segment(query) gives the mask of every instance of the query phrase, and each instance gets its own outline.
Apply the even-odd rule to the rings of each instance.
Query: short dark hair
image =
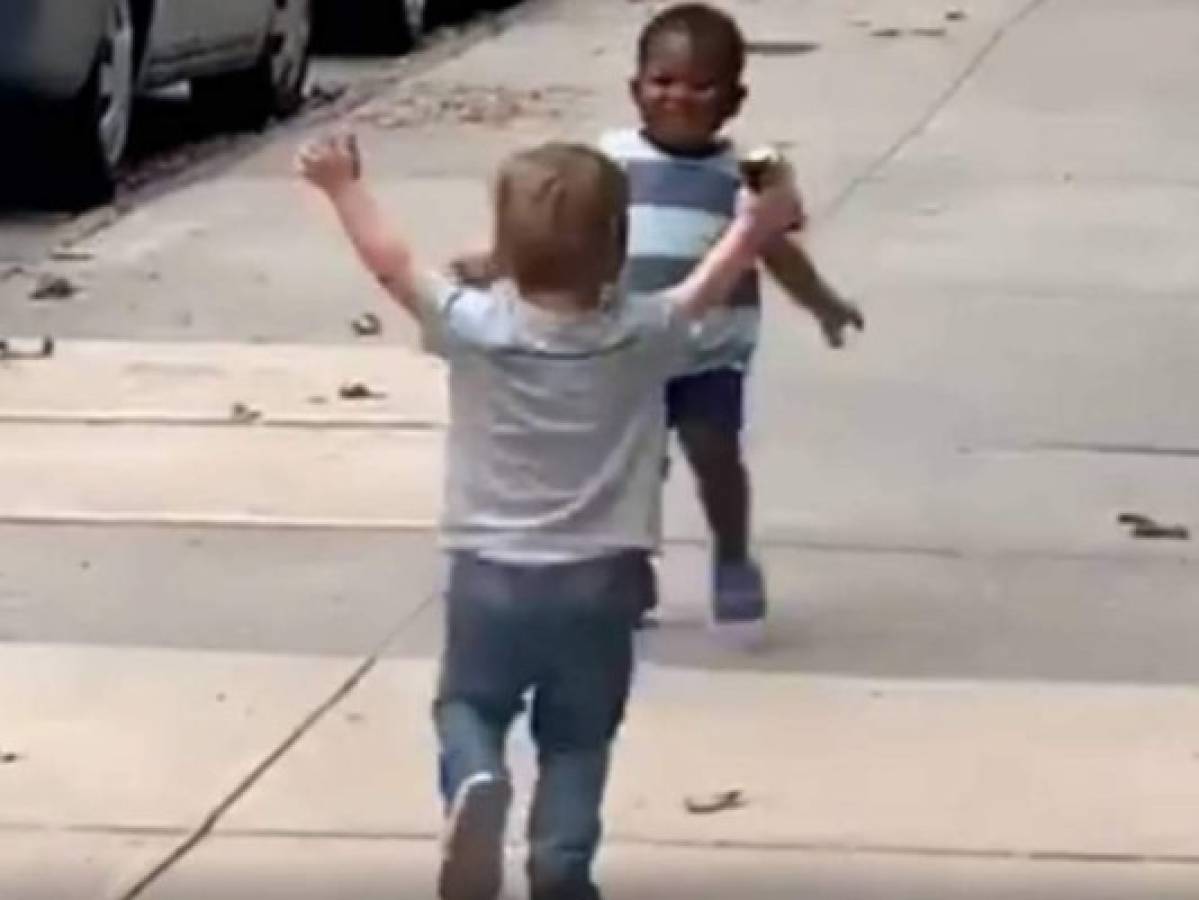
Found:
[[[740,28],[732,15],[705,3],[683,3],[669,7],[653,17],[643,30],[638,41],[638,66],[644,66],[652,52],[657,41],[666,34],[682,34],[696,43],[715,49],[726,56],[732,74],[739,79],[744,70],[746,62],[746,41]]]
[[[628,190],[625,174],[609,158],[588,147],[564,143],[550,143],[514,154],[501,166],[495,192],[495,253],[502,273],[513,278],[523,292],[554,290],[590,290],[615,280],[624,262]]]

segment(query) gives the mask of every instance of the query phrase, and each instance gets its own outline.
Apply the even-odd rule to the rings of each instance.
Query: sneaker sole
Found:
[[[452,816],[453,827],[447,835],[443,850],[444,858],[439,879],[438,889],[440,900],[494,900],[499,895],[503,880],[503,835],[512,795],[510,783],[502,780],[480,780],[466,787]]]

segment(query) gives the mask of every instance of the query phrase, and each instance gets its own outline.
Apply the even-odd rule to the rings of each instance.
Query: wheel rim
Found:
[[[279,96],[286,98],[300,95],[306,71],[312,27],[310,0],[278,0],[278,10],[274,26],[275,50],[271,59],[272,79]]]
[[[105,159],[110,167],[115,167],[123,154],[128,139],[133,99],[134,65],[134,30],[128,0],[116,0],[111,6],[98,58],[97,83],[98,88],[97,133]]]
[[[425,22],[425,12],[428,0],[402,0],[404,7],[408,32],[414,43],[418,42],[423,34]]]

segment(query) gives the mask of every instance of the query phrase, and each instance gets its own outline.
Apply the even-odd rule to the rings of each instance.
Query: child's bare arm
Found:
[[[397,302],[419,319],[419,281],[408,244],[387,224],[375,199],[361,178],[361,163],[356,141],[352,135],[341,135],[316,140],[302,147],[297,157],[297,169],[302,176],[328,198],[360,260]]]
[[[456,257],[449,263],[450,274],[461,283],[471,287],[480,288],[486,288],[493,284],[499,277],[499,269],[493,252],[488,251],[463,254]]]
[[[844,331],[853,326],[860,331],[864,329],[865,321],[861,311],[853,304],[845,300],[823,280],[801,243],[784,236],[770,243],[763,252],[763,258],[768,270],[792,300],[810,312],[818,321],[830,346],[837,348],[844,346]]]
[[[694,319],[702,318],[709,311],[727,301],[741,276],[755,265],[765,246],[775,241],[798,221],[802,221],[802,209],[797,195],[789,184],[781,183],[758,192],[743,189],[739,195],[737,216],[718,242],[684,281],[667,292],[668,297],[679,306],[685,316]]]

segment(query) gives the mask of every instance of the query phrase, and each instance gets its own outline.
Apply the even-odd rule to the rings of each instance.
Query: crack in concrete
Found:
[[[0,425],[24,425],[103,428],[205,428],[336,432],[361,431],[439,432],[446,430],[445,422],[394,415],[380,415],[357,418],[308,417],[287,415],[271,416],[269,412],[251,423],[236,420],[228,414],[196,413],[143,413],[112,411],[84,412],[16,412],[0,411]]]
[[[1006,21],[1000,25],[959,74],[924,113],[889,146],[881,155],[851,180],[815,218],[822,220],[830,220],[836,217],[858,191],[888,165],[911,143],[924,132],[931,123],[957,96],[1006,36],[1049,0],[1030,0]]]
[[[1072,550],[1061,548],[961,546],[946,544],[810,538],[794,536],[785,528],[775,528],[773,534],[767,529],[755,537],[755,545],[764,549],[782,552],[918,557],[959,561],[1001,561],[1082,562],[1188,566],[1199,565],[1199,555],[1158,551],[1148,555],[1142,550]],[[434,535],[438,531],[435,523],[417,520],[288,518],[265,516],[126,514],[84,513],[5,513],[0,510],[0,527],[45,528],[65,527],[94,529],[151,528],[158,530],[311,532],[315,531],[417,535]],[[673,536],[661,540],[662,549],[689,548],[705,550],[710,542],[706,536]]]
[[[1008,452],[1042,453],[1047,452],[1086,454],[1095,455],[1164,457],[1184,459],[1199,458],[1199,447],[1127,443],[1050,441],[1037,443],[1026,447],[1011,448]]]
[[[42,833],[140,837],[178,837],[188,835],[189,829],[177,826],[157,825],[132,825],[117,823],[88,823],[66,824],[24,820],[0,822],[0,833]]]
[[[1070,850],[1034,850],[1015,847],[954,847],[929,844],[892,844],[881,842],[799,840],[758,840],[658,838],[632,833],[613,832],[606,840],[607,845],[637,848],[768,853],[898,856],[930,859],[997,860],[1055,863],[1081,863],[1116,865],[1158,865],[1199,866],[1199,854]],[[432,844],[441,840],[438,832],[425,830],[305,829],[278,828],[237,828],[210,832],[204,836],[220,840],[239,840]],[[0,823],[0,832],[40,832],[127,837],[176,837],[187,834],[187,830],[171,826],[129,826],[96,824],[59,826],[33,822]],[[524,846],[520,840],[510,842],[513,847]]]
[[[187,836],[165,856],[129,886],[123,889],[115,896],[115,900],[134,900],[139,897],[208,837],[228,812],[279,762],[358,686],[375,667],[392,643],[436,601],[436,595],[431,595],[403,616],[379,643],[331,693],[315,707],[218,802],[196,827],[187,832]]]
[[[705,839],[698,840],[676,839],[661,839],[615,834],[607,842],[611,844],[664,849],[729,850],[769,853],[797,853],[892,856],[976,860],[1015,860],[1031,862],[1072,862],[1076,863],[1178,865],[1199,866],[1199,854],[1143,853],[1096,851],[1046,851],[999,847],[953,847],[848,841],[791,841],[787,840],[769,841]]]
[[[986,861],[999,860],[1051,863],[1072,863],[1118,865],[1148,865],[1199,866],[1199,854],[1070,850],[1038,850],[998,846],[955,847],[930,844],[909,844],[827,840],[764,840],[657,838],[633,833],[615,832],[606,838],[607,845],[652,849],[679,850],[879,856]],[[249,828],[221,830],[206,836],[219,840],[238,840],[432,844],[441,840],[438,832],[423,830],[409,830]],[[176,836],[184,830],[170,827],[85,825],[60,827],[10,823],[0,826],[0,831],[51,831],[76,834],[151,837]],[[515,848],[524,847],[518,838],[509,844]]]

